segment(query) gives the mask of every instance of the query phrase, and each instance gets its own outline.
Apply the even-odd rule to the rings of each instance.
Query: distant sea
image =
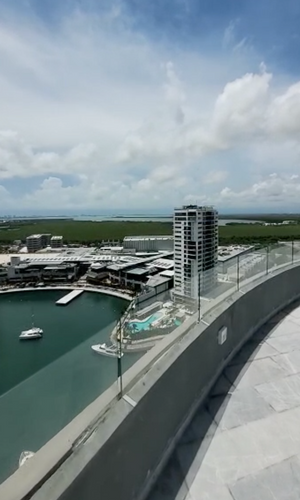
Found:
[[[135,222],[172,222],[173,219],[172,216],[138,216],[104,216],[98,215],[100,216],[79,216],[73,217],[74,220],[83,221],[90,221],[101,222],[105,221],[128,222],[128,221]],[[219,226],[224,226],[229,223],[245,223],[249,224],[259,222],[261,221],[248,220],[244,219],[219,219]]]
[[[68,220],[83,221],[106,222],[110,221],[121,222],[172,222],[174,218],[170,215],[164,215],[149,214],[145,215],[80,215],[42,216],[12,216],[14,217],[4,216],[3,220],[9,219],[18,220],[24,220],[28,219],[33,220],[61,220],[65,219]],[[237,219],[227,219],[223,218],[219,220],[219,226],[224,226],[229,223],[241,223],[250,224],[262,222],[257,220]]]

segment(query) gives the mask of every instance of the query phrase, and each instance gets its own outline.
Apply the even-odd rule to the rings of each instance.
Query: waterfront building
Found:
[[[43,233],[45,234],[37,234],[31,235],[26,238],[26,244],[28,252],[29,253],[33,253],[44,248],[45,248],[50,245],[51,238],[51,234],[47,233]]]
[[[78,265],[70,263],[61,263],[56,265],[49,265],[44,268],[41,273],[41,276],[44,281],[72,281],[76,278],[78,270]]]
[[[42,235],[40,234],[33,234],[35,235],[31,235],[26,238],[26,244],[28,252],[29,253],[33,253],[41,249],[42,247]]]
[[[62,248],[63,246],[63,236],[52,236],[50,242],[51,248]]]
[[[41,234],[41,242],[42,248],[47,248],[45,247],[50,246],[51,236],[51,234],[49,233],[43,233],[45,234]]]
[[[128,236],[124,238],[123,243],[124,249],[133,249],[139,252],[151,252],[156,251],[154,252],[165,251],[173,251],[174,243],[174,237],[170,235],[170,236],[159,235],[157,236]]]
[[[32,281],[41,280],[41,275],[42,269],[39,265],[35,264],[31,264],[24,262],[18,261],[20,262],[14,262],[7,266],[7,271],[8,281],[13,282]]]
[[[89,283],[96,285],[101,284],[103,279],[107,278],[108,277],[108,273],[106,264],[98,263],[93,263],[89,268],[86,274],[86,282]]]
[[[16,261],[7,266],[7,279],[12,282],[45,280],[46,281],[70,281],[76,278],[78,271],[78,265],[70,263],[60,263],[49,265],[45,262],[36,262]]]
[[[209,206],[201,207],[194,205],[190,205],[175,209],[174,214],[174,294],[175,300],[179,302],[194,303],[197,299],[199,294],[199,290],[204,293],[214,288],[217,282],[218,244],[218,213],[214,208]]]

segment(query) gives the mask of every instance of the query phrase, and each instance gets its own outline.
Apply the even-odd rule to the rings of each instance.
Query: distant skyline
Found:
[[[61,210],[38,210],[34,211],[30,210],[23,210],[18,212],[0,213],[0,218],[8,218],[12,217],[16,218],[21,217],[28,218],[32,217],[40,218],[44,217],[48,218],[71,217],[69,218],[100,217],[125,217],[152,217],[162,218],[171,216],[172,217],[174,213],[174,207],[169,209],[155,210],[137,210],[119,209],[112,210],[103,209],[101,212],[96,210],[77,212],[71,209]],[[286,211],[277,212],[275,211],[268,211],[263,208],[260,210],[246,210],[230,209],[218,210],[219,215],[226,218],[228,216],[232,217],[242,215],[256,216],[263,215],[300,215],[300,212]]]
[[[300,83],[299,64],[300,42],[300,3],[296,0],[263,0],[256,2],[229,0],[167,0],[160,2],[145,0],[10,0],[0,0],[0,89],[1,103],[0,126],[0,214],[40,214],[123,213],[169,212],[175,206],[191,203],[215,205],[220,213],[300,212]]]

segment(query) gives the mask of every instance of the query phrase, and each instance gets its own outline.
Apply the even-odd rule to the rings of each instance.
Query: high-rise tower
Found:
[[[201,207],[193,205],[189,205],[174,210],[174,260],[175,264],[174,287],[174,299],[179,302],[192,303],[197,300],[199,293],[199,287],[203,294],[216,286],[217,280],[218,242],[218,212],[212,207]]]

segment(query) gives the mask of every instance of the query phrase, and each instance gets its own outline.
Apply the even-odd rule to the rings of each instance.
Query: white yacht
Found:
[[[42,337],[43,331],[41,328],[33,326],[31,329],[26,330],[22,331],[19,337],[22,340],[37,339]]]
[[[20,456],[19,461],[19,467],[20,467],[29,459],[33,456],[34,456],[34,452],[28,451],[23,451]]]
[[[34,318],[33,309],[32,312],[32,326],[30,329],[22,331],[20,335],[19,334],[19,339],[24,340],[37,339],[41,338],[43,334],[43,330],[40,328],[35,326],[34,322]]]
[[[110,357],[114,357],[115,358],[119,357],[119,354],[118,347],[113,345],[111,346],[107,346],[106,342],[102,344],[92,345],[91,347],[93,351],[94,351],[99,354]],[[122,351],[121,356],[121,358],[124,354]]]

